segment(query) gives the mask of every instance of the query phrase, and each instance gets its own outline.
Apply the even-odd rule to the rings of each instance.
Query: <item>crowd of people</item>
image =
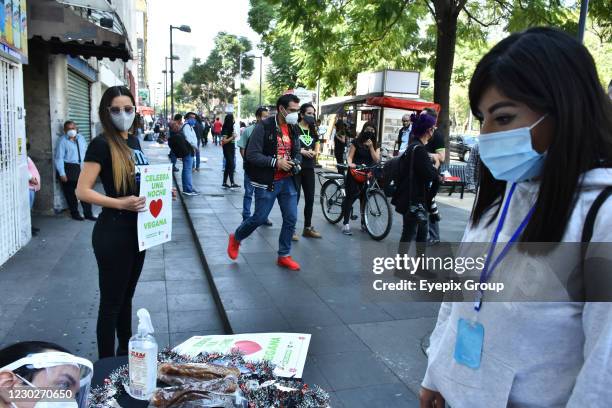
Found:
[[[612,179],[612,103],[600,83],[592,57],[580,42],[556,29],[535,28],[507,37],[490,50],[478,64],[469,87],[470,107],[481,123],[477,197],[462,241],[501,244],[544,242],[610,242]],[[605,406],[612,398],[612,355],[612,304],[603,302],[512,303],[494,302],[481,296],[473,302],[442,302],[427,352],[428,362],[420,396],[421,407],[466,406],[485,407],[508,406],[566,406],[570,407]],[[103,208],[94,226],[92,243],[99,270],[100,300],[97,328],[99,358],[126,354],[131,331],[132,300],[146,254],[137,250],[136,214],[146,205],[144,197],[138,197],[139,177],[136,167],[149,164],[135,134],[135,101],[127,87],[111,87],[104,93],[98,111],[104,131],[87,146],[80,141],[72,123],[66,122],[61,154],[56,167],[73,205],[78,197],[88,219],[93,204]],[[298,201],[304,194],[304,237],[321,238],[312,224],[314,193],[314,162],[320,150],[315,107],[290,94],[279,97],[274,116],[262,107],[256,113],[258,123],[244,128],[237,143],[245,162],[243,220],[230,235],[227,250],[230,259],[237,260],[241,244],[261,225],[270,225],[269,215],[277,200],[282,214],[277,265],[296,271],[301,267],[290,255],[298,217]],[[392,202],[404,219],[401,242],[439,240],[434,198],[446,147],[437,138],[437,112],[425,111],[403,118],[396,145],[400,177]],[[196,195],[190,174],[198,167],[197,152],[207,141],[206,127],[212,132],[213,144],[222,144],[225,161],[223,188],[240,188],[234,183],[236,131],[232,114],[211,123],[191,112],[176,116],[170,130],[171,160],[183,160],[182,188],[184,195]],[[346,164],[346,196],[343,206],[343,233],[350,234],[353,202],[359,197],[363,202],[363,165],[370,166],[382,160],[375,126],[368,121],[353,139],[344,121],[335,123],[334,152],[338,164]],[[38,387],[53,381],[52,375],[43,377],[24,369],[33,357],[50,352],[61,352],[61,358],[40,367],[87,366],[83,361],[73,359],[59,346],[46,344],[16,345],[9,359],[5,348],[0,354],[0,387],[34,382]],[[514,273],[498,259],[485,264],[484,281],[493,273]],[[71,182],[70,164],[82,164],[76,181]],[[38,179],[32,168],[30,184],[35,192]],[[102,182],[104,194],[93,189],[98,176]],[[71,204],[74,219],[79,209]],[[75,377],[89,373],[83,368]],[[525,252],[524,263],[533,257]]]

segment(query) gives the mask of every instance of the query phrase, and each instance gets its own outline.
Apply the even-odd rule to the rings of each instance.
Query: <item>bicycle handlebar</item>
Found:
[[[376,164],[368,166],[366,165],[356,165],[356,167],[353,167],[357,170],[370,170],[375,168],[382,167],[382,164],[380,163],[376,163]],[[345,164],[337,164],[336,167],[344,169],[349,169],[350,167],[349,165]]]

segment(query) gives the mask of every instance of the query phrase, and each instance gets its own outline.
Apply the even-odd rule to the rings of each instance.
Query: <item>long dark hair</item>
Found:
[[[231,136],[233,134],[234,130],[234,126],[235,122],[234,117],[232,113],[229,113],[225,116],[224,121],[221,133],[223,135]]]
[[[367,120],[362,127],[362,129],[357,138],[357,142],[361,144],[365,143],[366,142],[366,138],[364,134],[365,129],[368,127],[372,127],[374,130],[374,138],[370,140],[372,140],[375,151],[378,147],[377,146],[376,127],[373,122],[368,121]]]
[[[131,100],[132,106],[136,109],[135,99],[129,89],[123,86],[112,86],[107,89],[102,96],[98,111],[99,116],[104,132],[104,136],[109,144],[111,155],[114,185],[118,194],[124,194],[129,191],[133,191],[135,187],[135,167],[132,158],[132,151],[113,124],[109,110],[114,98],[121,96],[128,96]],[[135,119],[128,133],[133,133],[136,123]]]
[[[303,120],[305,115],[308,108],[312,108],[315,112],[315,118],[316,116],[316,108],[310,103],[305,103],[300,106],[299,115],[299,121]],[[317,137],[317,132],[316,128],[314,124],[308,124],[308,125],[310,132],[313,137]],[[316,119],[315,122],[316,124]]]
[[[595,64],[587,49],[574,38],[556,29],[538,27],[514,34],[501,41],[486,54],[478,64],[469,86],[469,98],[472,112],[478,117],[478,106],[483,93],[490,87],[495,87],[507,97],[525,104],[532,110],[547,113],[554,123],[554,137],[548,151],[541,177],[541,183],[533,215],[521,238],[522,242],[560,242],[564,233],[580,187],[582,174],[592,168],[607,166],[612,158],[612,105],[599,82]],[[489,170],[481,163],[481,176],[479,192],[471,215],[472,226],[478,225],[487,209],[496,208],[487,225],[493,222],[499,211],[505,192],[506,182],[494,179]]]

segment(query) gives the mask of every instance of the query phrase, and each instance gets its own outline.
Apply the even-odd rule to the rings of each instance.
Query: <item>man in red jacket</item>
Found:
[[[220,137],[222,129],[222,124],[219,118],[217,117],[212,127],[213,141],[215,145],[218,145],[220,141]]]

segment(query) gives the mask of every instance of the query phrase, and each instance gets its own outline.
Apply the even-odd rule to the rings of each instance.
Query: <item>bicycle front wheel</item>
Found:
[[[331,223],[334,224],[338,223],[342,217],[342,205],[345,194],[340,184],[334,180],[328,180],[322,185],[320,193],[320,201],[323,214],[326,220]]]
[[[365,225],[366,229],[371,238],[378,241],[383,239],[387,236],[391,229],[392,223],[392,214],[391,207],[385,195],[379,190],[369,191],[366,201],[364,210]]]

